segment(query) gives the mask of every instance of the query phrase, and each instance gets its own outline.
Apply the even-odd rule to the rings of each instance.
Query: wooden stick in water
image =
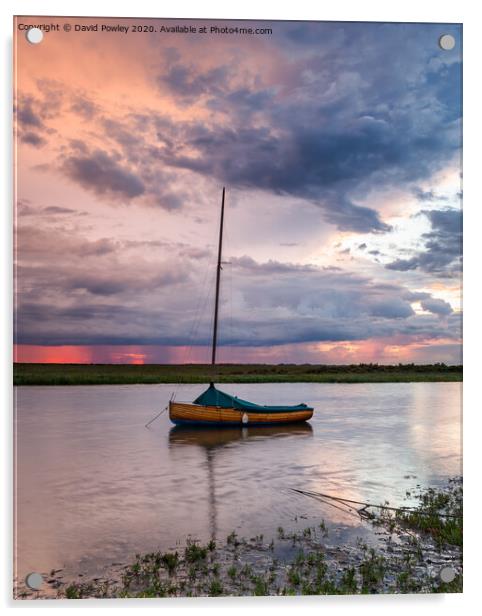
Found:
[[[306,491],[293,488],[289,488],[293,491],[318,500],[329,499],[342,503],[350,503],[359,505],[363,505],[362,511],[369,507],[406,513],[415,512],[424,515],[431,515],[433,512],[421,511],[415,508],[405,507],[398,508],[384,505],[377,505],[369,503],[352,500],[322,493]],[[450,517],[457,518],[462,517],[452,514],[436,513],[442,517]]]

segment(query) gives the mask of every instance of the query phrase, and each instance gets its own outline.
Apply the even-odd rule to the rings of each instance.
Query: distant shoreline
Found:
[[[346,365],[284,364],[219,364],[214,369],[208,364],[188,364],[184,365],[162,364],[127,365],[123,364],[47,364],[15,363],[13,369],[13,385],[78,385],[167,384],[172,383],[201,384],[214,380],[218,383],[288,383],[292,382],[321,383],[369,383],[408,382],[459,382],[463,380],[463,366],[448,366],[444,364],[417,365],[411,364],[389,365],[368,364]]]

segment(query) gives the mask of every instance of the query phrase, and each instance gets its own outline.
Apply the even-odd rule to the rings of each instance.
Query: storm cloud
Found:
[[[342,231],[386,233],[392,229],[368,197],[372,189],[403,187],[422,200],[431,200],[436,193],[419,185],[456,157],[460,149],[460,63],[457,55],[441,53],[437,45],[437,24],[426,24],[408,29],[399,24],[277,24],[275,37],[263,41],[263,68],[229,45],[224,54],[198,60],[195,53],[172,47],[164,48],[157,63],[153,62],[154,86],[177,107],[195,110],[191,117],[141,109],[116,118],[108,115],[90,98],[78,92],[68,108],[86,121],[97,122],[107,140],[115,144],[115,149],[96,148],[87,153],[62,151],[62,171],[72,180],[96,194],[179,210],[192,198],[182,172],[192,173],[233,189],[259,191],[303,199],[320,209],[326,221]],[[61,85],[41,79],[39,100],[26,96],[18,110],[19,124],[31,131],[23,137],[26,142],[41,147],[44,137],[33,132],[49,119],[46,103],[49,96],[57,109],[62,101]]]
[[[206,266],[211,269],[215,254],[178,243],[158,243],[156,258],[139,268],[129,257],[130,244],[108,238],[92,241],[58,230],[55,245],[60,258],[53,262],[49,235],[28,227],[21,231],[18,244],[22,258],[17,265],[19,279],[16,339],[19,344],[61,345],[82,344],[127,344],[206,345],[211,340],[212,315],[209,291],[214,281],[203,287],[201,283]],[[460,334],[460,315],[453,315],[449,304],[427,293],[412,293],[401,285],[378,282],[369,277],[334,268],[321,268],[314,265],[274,261],[260,262],[248,256],[229,259],[234,296],[230,299],[225,283],[221,288],[221,305],[220,344],[244,347],[273,346],[291,343],[353,341],[400,336],[411,338],[456,339]],[[417,315],[412,306],[417,300],[435,316]],[[193,324],[195,320],[199,323],[193,336]],[[443,323],[438,316],[448,317]]]
[[[304,198],[321,208],[327,220],[342,230],[365,232],[385,232],[390,230],[376,209],[360,202],[373,186],[413,186],[418,197],[427,198],[431,195],[417,188],[417,182],[428,178],[456,155],[460,147],[458,120],[461,116],[460,97],[446,95],[447,91],[461,91],[459,66],[449,58],[435,57],[430,26],[420,28],[410,40],[410,52],[399,54],[403,36],[405,49],[407,32],[396,25],[373,24],[362,29],[355,24],[327,26],[327,39],[323,38],[323,25],[318,30],[318,40],[308,50],[299,47],[292,65],[286,58],[286,68],[292,82],[267,86],[262,83],[239,86],[240,76],[231,65],[228,77],[225,64],[207,71],[179,59],[162,73],[159,83],[178,100],[187,98],[225,115],[227,122],[177,122],[172,127],[164,117],[164,133],[178,135],[176,148],[163,145],[160,157],[166,165],[185,169],[217,179],[221,183],[242,189],[257,189]],[[287,26],[281,31],[292,42],[301,43],[293,33],[297,30]],[[373,34],[368,44],[368,31]]]
[[[459,276],[462,264],[462,212],[458,209],[446,208],[439,210],[425,210],[421,213],[427,217],[431,225],[431,231],[426,233],[422,234],[423,248],[408,259],[398,259],[386,265],[388,269],[402,271],[417,270],[445,277],[452,277]]]

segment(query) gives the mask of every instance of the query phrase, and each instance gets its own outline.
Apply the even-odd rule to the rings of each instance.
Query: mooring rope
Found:
[[[145,425],[146,428],[165,412],[168,408],[167,406],[161,411],[152,419],[146,424]]]
[[[175,393],[176,392],[172,392],[168,405],[162,410],[153,418],[146,424],[145,425],[146,428],[152,423],[165,412],[167,411],[169,407],[169,403],[173,400]]]

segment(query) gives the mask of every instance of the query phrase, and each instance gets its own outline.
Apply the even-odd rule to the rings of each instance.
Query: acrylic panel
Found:
[[[461,289],[462,246],[461,125],[462,26],[458,24],[138,19],[17,16],[14,21],[15,270],[14,373],[15,401],[14,598],[167,597],[462,592]]]

